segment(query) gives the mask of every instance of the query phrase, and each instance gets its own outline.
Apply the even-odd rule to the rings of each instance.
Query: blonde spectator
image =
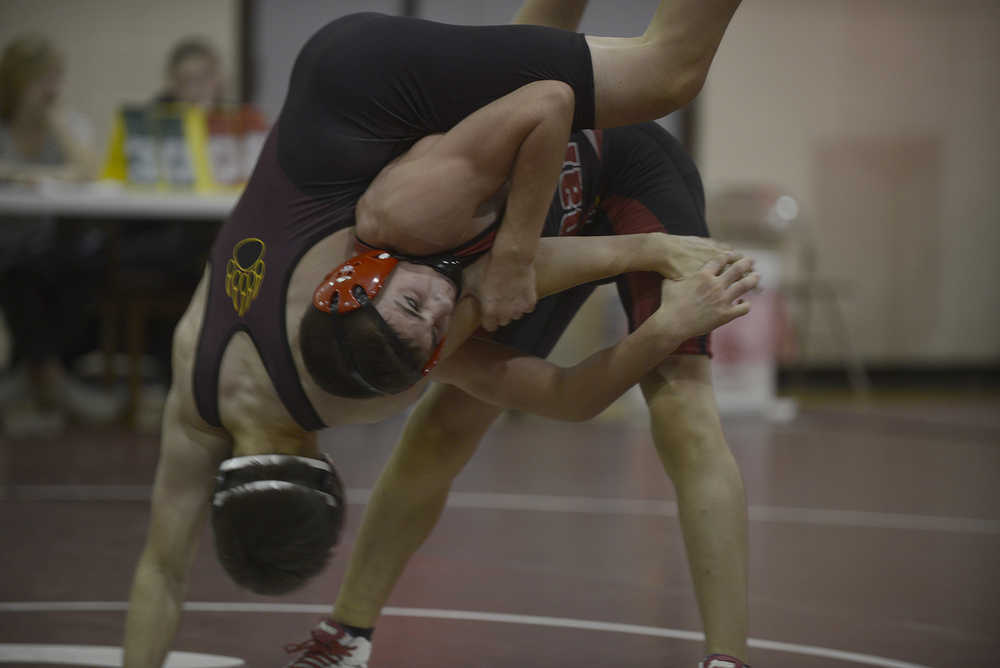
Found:
[[[64,429],[68,419],[92,422],[114,420],[123,402],[80,381],[64,366],[84,332],[92,293],[82,289],[68,290],[68,286],[85,286],[96,271],[99,254],[82,229],[61,227],[51,218],[6,218],[0,219],[0,305],[11,332],[13,368],[0,376],[0,430],[4,436],[53,435]],[[43,36],[25,35],[8,44],[0,56],[0,181],[34,182],[45,179],[89,180],[98,174],[91,127],[82,117],[63,108],[59,103],[64,71],[64,58]]]
[[[8,44],[0,57],[0,178],[22,181],[34,181],[46,177],[78,180],[95,178],[98,172],[98,158],[93,146],[94,134],[91,126],[83,117],[64,108],[60,103],[65,66],[63,55],[44,37],[39,35],[24,35]]]

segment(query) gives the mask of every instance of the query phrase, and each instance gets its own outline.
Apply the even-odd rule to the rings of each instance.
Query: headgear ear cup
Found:
[[[328,456],[323,460],[287,455],[261,455],[229,459],[220,464],[212,507],[212,521],[218,555],[227,571],[239,583],[261,593],[280,593],[291,590],[322,569],[338,539],[344,523],[345,504],[343,484]],[[279,534],[290,534],[295,544],[311,544],[304,558],[313,565],[300,571],[298,578],[280,576],[282,568],[279,562],[268,567],[258,552],[275,555],[274,548],[255,545],[253,535],[266,541]],[[250,514],[263,509],[276,533],[260,532]],[[258,572],[273,573],[277,571],[283,584],[274,585],[265,578],[253,577]],[[300,517],[312,531],[296,532],[294,517]],[[292,514],[286,519],[269,512],[279,507]]]
[[[239,457],[226,460],[219,467],[220,482],[227,489],[250,482],[265,480],[282,480],[299,484],[321,491],[326,491],[324,481],[331,475],[336,476],[335,469],[330,458],[318,459],[289,455],[268,454]]]

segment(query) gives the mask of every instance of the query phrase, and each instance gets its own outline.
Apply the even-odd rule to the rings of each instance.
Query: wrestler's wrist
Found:
[[[635,257],[639,258],[641,266],[631,270],[654,271],[663,275],[666,268],[670,266],[670,258],[675,248],[671,235],[659,232],[649,232],[630,236],[636,237],[637,247],[635,251]]]
[[[533,264],[537,248],[537,245],[533,246],[514,243],[495,244],[491,252],[493,261],[500,263],[513,268],[520,268],[527,267]]]
[[[662,317],[658,311],[639,326],[633,334],[652,359],[661,360],[672,354],[683,341],[690,337],[685,335],[681,328],[672,320]]]

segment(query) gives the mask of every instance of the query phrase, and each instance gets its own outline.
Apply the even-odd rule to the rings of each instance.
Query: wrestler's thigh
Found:
[[[583,35],[539,26],[460,26],[368,12],[344,16],[322,27],[303,47],[293,69],[288,93],[278,122],[279,156],[291,177],[310,184],[318,173],[327,180],[351,183],[372,178],[389,162],[407,150],[422,136],[446,132],[473,112],[527,84],[542,80],[561,80],[574,88],[574,128],[593,127],[593,78],[588,47]]]
[[[299,59],[321,75],[313,79],[326,91],[330,109],[335,112],[347,105],[351,114],[350,120],[378,137],[406,137],[445,132],[477,109],[535,80],[560,80],[574,88],[577,109],[575,126],[582,129],[593,126],[593,81],[588,48],[583,35],[540,26],[514,25],[492,26],[460,26],[404,17],[392,17],[367,13],[343,18],[325,27],[303,51],[317,55]]]
[[[590,51],[594,82],[595,127],[600,128],[617,127],[657,119],[685,105],[691,89],[691,76],[686,69],[677,67],[657,48],[642,37],[624,38],[588,36],[586,38]]]
[[[599,212],[585,230],[587,234],[610,234],[614,235],[663,232],[670,234],[709,237],[709,231],[705,220],[703,187],[697,168],[678,141],[656,123],[644,123],[610,130],[603,132],[605,184]],[[616,281],[622,304],[628,318],[629,332],[634,331],[660,306],[662,277],[654,272],[632,272],[618,277]],[[706,353],[710,350],[708,335],[684,343],[678,350],[684,353]]]
[[[464,442],[470,440],[478,441],[500,414],[502,409],[480,400],[452,385],[434,383],[415,406],[406,426],[406,436],[415,435],[417,430],[432,430],[449,439],[458,438]]]

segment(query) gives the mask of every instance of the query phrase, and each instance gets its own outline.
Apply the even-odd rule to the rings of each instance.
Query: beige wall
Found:
[[[172,45],[181,38],[194,34],[206,37],[220,50],[230,82],[237,81],[237,0],[174,0],[167,2],[152,0],[0,0],[0,45],[4,45],[14,36],[25,31],[41,32],[54,41],[67,56],[68,68],[64,99],[67,105],[87,115],[95,127],[103,150],[114,111],[121,102],[142,102],[152,98],[162,84],[165,58]]]
[[[996,122],[1000,99],[1000,3],[981,0],[748,0],[740,9],[727,34],[701,98],[700,164],[709,193],[731,183],[762,182],[778,184],[801,200],[805,221],[819,245],[821,271],[852,287],[845,304],[852,333],[867,360],[882,362],[997,361],[1000,357],[1000,123]],[[834,359],[838,351],[824,319],[814,318],[819,349],[813,359]]]

